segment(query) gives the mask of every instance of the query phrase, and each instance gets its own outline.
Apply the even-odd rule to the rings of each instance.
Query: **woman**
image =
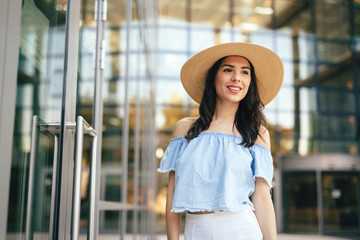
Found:
[[[277,239],[276,230],[275,215],[270,193],[272,185],[273,165],[270,149],[270,138],[267,129],[263,126],[265,122],[261,109],[274,98],[280,89],[283,79],[283,64],[279,57],[269,49],[254,44],[244,43],[226,43],[209,48],[195,55],[184,64],[181,71],[181,79],[184,87],[190,97],[200,104],[198,118],[186,118],[179,121],[174,128],[172,140],[168,147],[160,164],[159,172],[169,172],[168,190],[166,208],[166,223],[168,239],[179,239],[180,214],[186,211],[186,220],[184,234],[186,240],[205,239],[237,240],[246,239]]]

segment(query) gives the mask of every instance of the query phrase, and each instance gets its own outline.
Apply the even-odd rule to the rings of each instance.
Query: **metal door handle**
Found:
[[[25,240],[29,240],[33,238],[30,235],[31,228],[30,223],[31,225],[32,204],[33,196],[34,172],[37,144],[38,140],[37,129],[39,125],[40,131],[45,131],[51,133],[54,137],[54,145],[53,168],[52,184],[51,199],[50,218],[49,235],[49,239],[52,239],[52,237],[54,206],[55,188],[54,184],[57,180],[56,179],[56,169],[58,158],[57,160],[58,144],[58,138],[60,131],[60,122],[45,122],[40,119],[37,115],[34,115],[32,123],[31,144],[30,158],[29,167],[29,175],[27,203],[26,224]],[[75,130],[75,126],[76,126],[74,122],[67,122],[65,125],[66,129],[71,129]]]
[[[91,153],[90,176],[90,207],[89,211],[90,213],[89,220],[88,235],[88,239],[92,240],[94,237],[95,208],[95,196],[96,178],[95,180],[96,172],[96,160],[97,138],[97,132],[87,123],[83,117],[78,116],[76,126],[76,149],[74,181],[73,203],[72,220],[72,240],[78,240],[79,234],[80,209],[81,201],[81,178],[82,162],[83,142],[84,134],[89,134],[92,138],[92,149]]]
[[[32,199],[33,195],[32,195],[34,167],[35,161],[35,154],[37,142],[37,132],[38,116],[33,116],[32,128],[31,139],[30,161],[29,164],[29,178],[28,187],[27,206],[26,225],[25,240],[29,240],[30,238],[30,223],[31,217]]]
[[[90,170],[90,195],[89,202],[90,206],[89,211],[89,222],[88,235],[90,240],[94,239],[95,211],[96,170],[97,132],[87,123],[83,117],[79,116],[76,123],[74,122],[66,122],[65,127],[71,130],[76,130],[76,150],[74,183],[73,202],[72,221],[73,225],[72,232],[72,239],[77,240],[79,235],[80,208],[81,198],[81,174],[83,142],[84,133],[92,136],[92,148]],[[55,192],[54,185],[56,176],[55,175],[57,163],[58,140],[58,136],[60,132],[60,122],[42,122],[40,118],[35,115],[33,119],[31,141],[31,145],[29,173],[29,180],[27,208],[27,214],[26,227],[25,240],[29,240],[32,239],[30,235],[31,227],[31,214],[33,193],[32,192],[34,182],[33,182],[37,142],[37,129],[39,125],[40,130],[50,132],[54,137],[53,177],[52,180],[53,183],[51,201],[50,226],[49,239],[52,239],[52,234],[54,206],[54,196]]]

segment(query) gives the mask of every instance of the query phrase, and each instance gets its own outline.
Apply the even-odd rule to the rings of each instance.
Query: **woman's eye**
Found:
[[[247,75],[250,73],[247,71],[242,71],[242,74]]]
[[[230,69],[224,69],[224,72],[232,72],[232,70]]]

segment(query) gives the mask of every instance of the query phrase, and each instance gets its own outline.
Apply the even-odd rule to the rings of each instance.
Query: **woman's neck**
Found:
[[[229,122],[229,123],[233,124],[235,119],[235,115],[237,111],[239,104],[239,103],[224,102],[218,101],[217,101],[214,114],[212,120],[213,121]]]
[[[227,102],[226,104],[218,102],[217,103],[215,108],[215,112],[209,127],[206,131],[213,132],[219,132],[231,134],[240,135],[240,134],[236,128],[234,128],[234,124],[235,116],[238,106],[238,104],[231,103]]]

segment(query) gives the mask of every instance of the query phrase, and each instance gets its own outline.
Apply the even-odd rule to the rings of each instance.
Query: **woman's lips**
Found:
[[[229,91],[230,92],[235,94],[240,92],[242,88],[239,86],[234,85],[231,85],[227,86],[227,88]]]

